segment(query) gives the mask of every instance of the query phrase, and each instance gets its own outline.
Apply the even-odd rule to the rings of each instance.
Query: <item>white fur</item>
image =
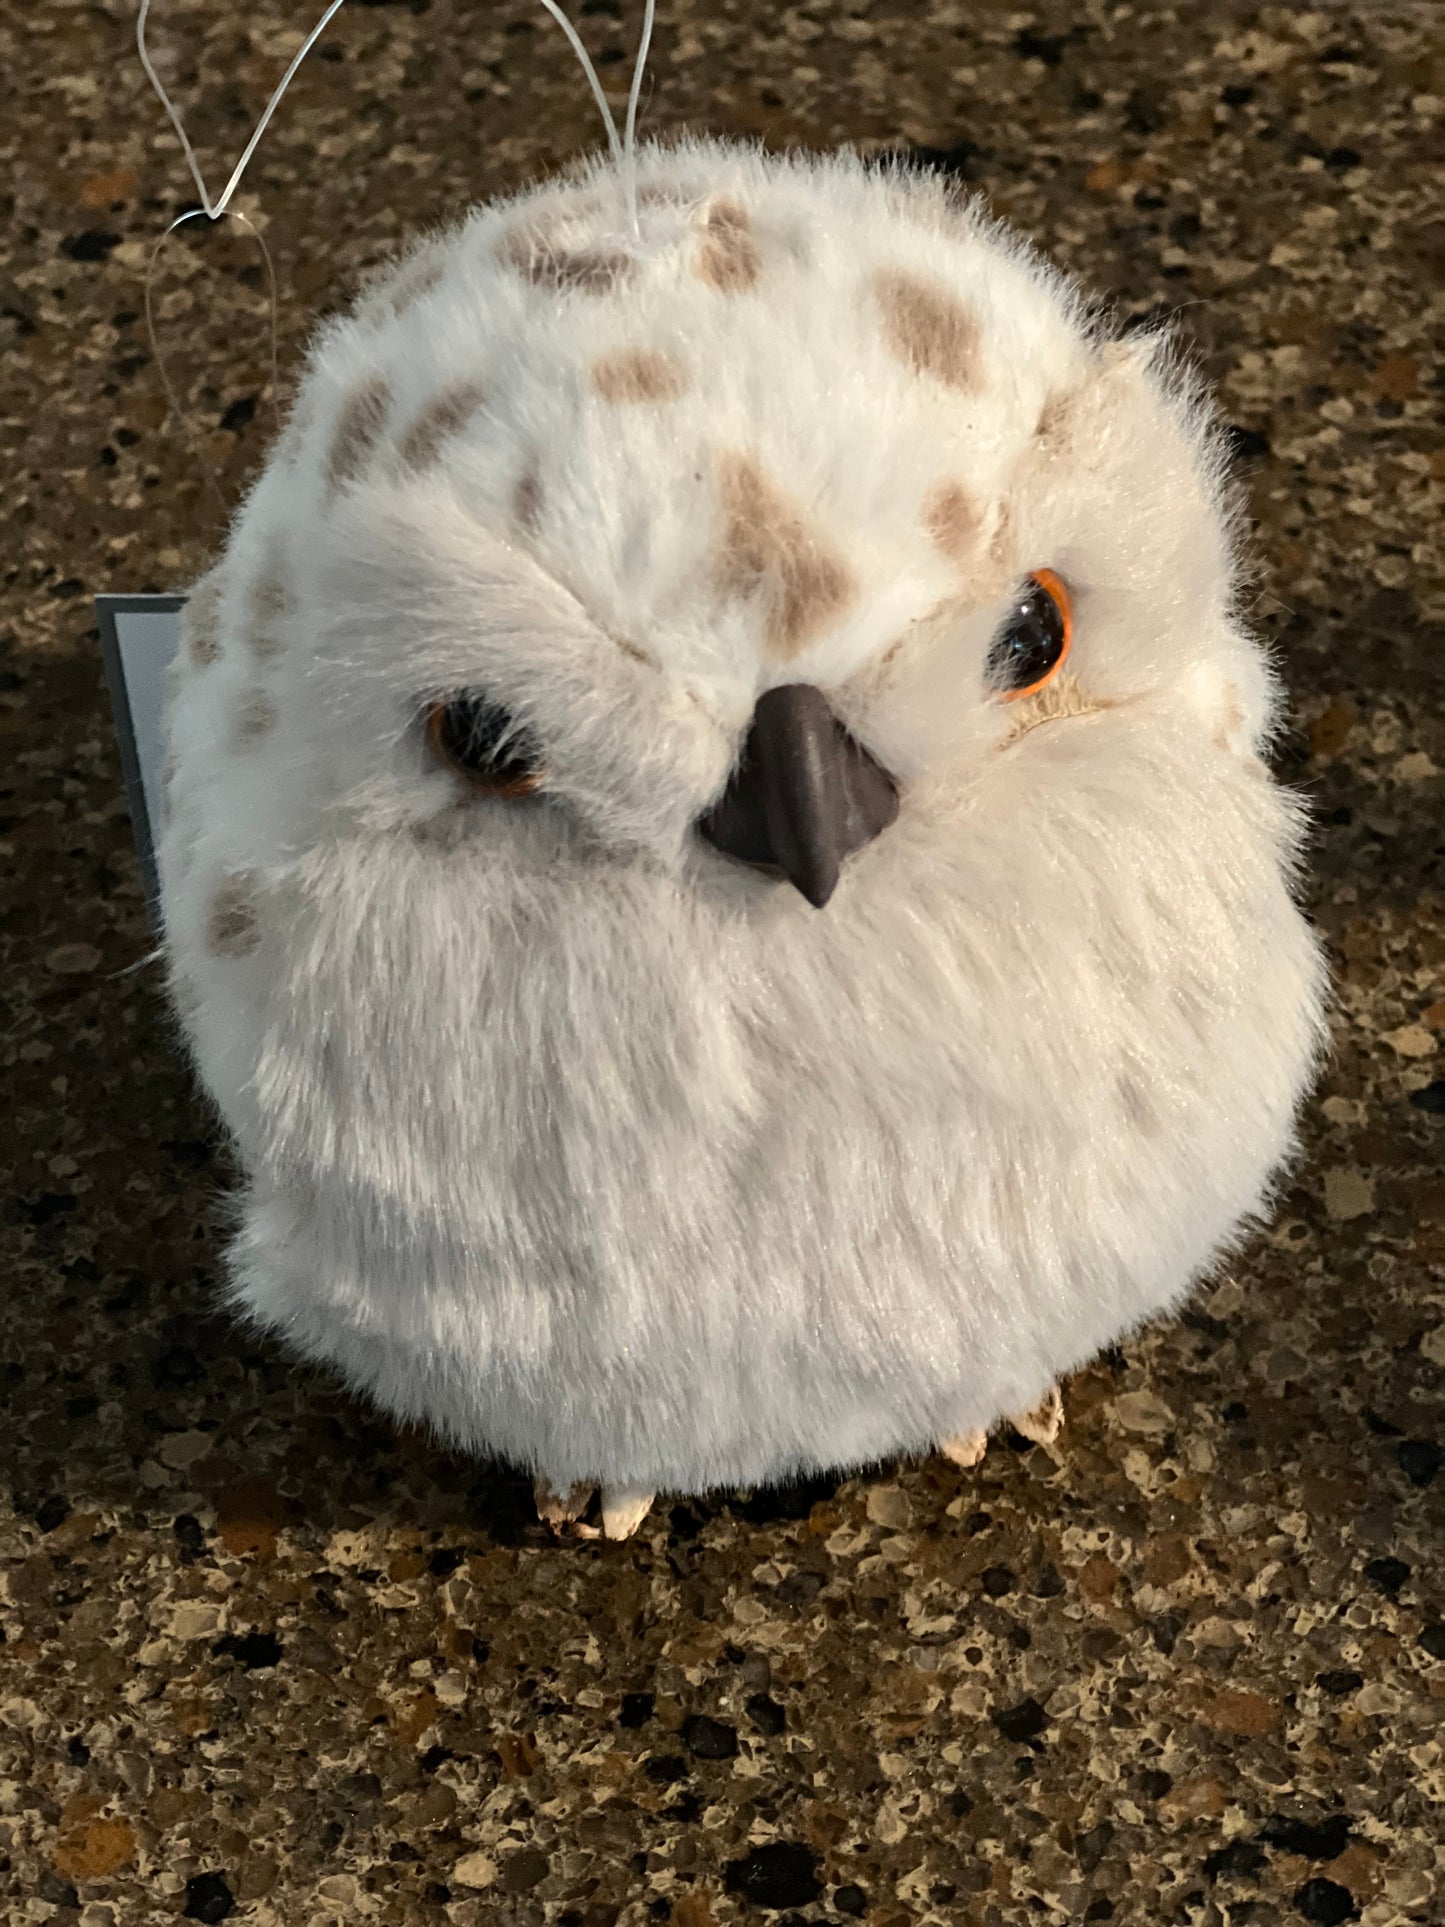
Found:
[[[1113,345],[1068,288],[1020,245],[938,191],[842,157],[780,159],[728,144],[643,150],[644,227],[632,243],[609,167],[472,215],[320,334],[288,429],[218,564],[221,659],[184,674],[170,716],[176,773],[161,862],[172,972],[198,1066],[251,1178],[230,1267],[234,1302],[401,1416],[546,1476],[694,1492],[917,1450],[1035,1403],[1054,1378],[1181,1299],[1267,1208],[1322,1041],[1322,956],[1291,895],[1303,815],[1256,755],[1277,717],[1275,678],[1237,618],[1226,502],[1203,408],[1158,342]],[[899,821],[851,860],[827,909],[705,847],[692,826],[722,788],[764,687],[817,682],[903,789]],[[720,452],[752,454],[854,569],[860,593],[794,661],[766,656],[757,605],[716,595]],[[544,745],[548,788],[523,804],[476,798],[428,757],[419,720],[429,696],[481,686]],[[1015,581],[1047,565],[1075,591],[1072,703],[1003,705],[984,688],[983,661]],[[967,393],[910,370],[887,348],[867,274],[900,266],[952,289],[980,322],[983,379]],[[534,286],[506,260],[504,238],[536,212],[566,245],[632,247],[636,273],[611,293]],[[322,473],[341,397],[373,372],[392,387],[385,436],[361,478],[329,493]],[[692,271],[701,224],[721,194],[746,209],[763,263],[757,286],[724,293]],[[640,347],[675,356],[690,384],[676,401],[616,406],[587,384],[595,356]],[[447,383],[477,379],[488,400],[419,475],[395,451],[408,420]],[[213,956],[203,934],[216,879],[237,870],[256,878],[261,941],[248,956]],[[981,508],[978,556],[961,570],[927,536],[922,503],[955,477]],[[257,659],[253,585],[274,564],[287,590],[276,655]],[[276,703],[276,727],[237,747],[236,705],[259,687]],[[536,529],[520,530],[511,504],[529,469],[541,486]],[[429,261],[443,279],[398,315],[394,289]],[[1039,412],[1052,394],[1072,397],[1062,439],[1040,441]]]

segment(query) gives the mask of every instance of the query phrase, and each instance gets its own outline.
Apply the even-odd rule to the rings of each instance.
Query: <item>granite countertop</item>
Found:
[[[1057,1446],[1006,1439],[970,1474],[936,1462],[659,1511],[634,1543],[553,1545],[532,1519],[526,1483],[398,1433],[211,1310],[226,1165],[157,996],[89,596],[176,586],[199,566],[220,525],[194,453],[170,427],[143,320],[144,266],[156,236],[190,200],[179,155],[132,55],[130,0],[5,14],[7,255],[0,269],[3,627],[6,1160],[0,1336],[0,1908],[14,1922],[456,1923],[456,1927],[726,1927],[726,1923],[1392,1923],[1445,1921],[1445,1583],[1441,1523],[1445,1105],[1440,513],[1438,175],[1428,157],[1445,78],[1437,9],[1367,0],[1314,7],[1083,0],[1019,11],[996,0],[841,0],[786,8],[734,0],[663,0],[646,125],[926,148],[1130,314],[1178,313],[1237,430],[1261,546],[1256,622],[1277,640],[1295,711],[1279,762],[1318,812],[1310,900],[1337,974],[1334,1046],[1276,1222],[1189,1311],[1074,1378]],[[313,319],[415,227],[563,161],[597,138],[585,86],[535,5],[374,4],[346,7],[285,105],[242,194],[277,261],[283,368]],[[200,443],[232,501],[266,445],[264,281],[252,240],[195,228],[163,258],[158,323]],[[162,7],[157,34],[211,171],[229,168],[307,9]],[[586,0],[578,17],[616,91],[640,8]]]

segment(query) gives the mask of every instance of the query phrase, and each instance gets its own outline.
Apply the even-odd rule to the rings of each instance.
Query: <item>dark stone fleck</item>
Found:
[[[54,1530],[70,1515],[71,1507],[67,1499],[58,1494],[52,1494],[43,1500],[37,1508],[34,1515],[36,1524],[42,1533],[47,1534]]]
[[[669,1806],[663,1810],[663,1817],[682,1824],[691,1824],[700,1817],[704,1809],[704,1803],[700,1795],[690,1790],[685,1792]]]
[[[1411,1576],[1411,1566],[1397,1557],[1388,1556],[1370,1560],[1364,1568],[1365,1576],[1377,1589],[1393,1598]]]
[[[1243,463],[1262,460],[1271,454],[1271,444],[1267,433],[1263,430],[1238,424],[1228,424],[1225,430],[1232,460],[1237,463]]]
[[[1237,1839],[1207,1855],[1204,1860],[1202,1870],[1207,1878],[1212,1881],[1220,1877],[1251,1876],[1259,1873],[1267,1864],[1267,1856],[1262,1846],[1252,1841]]]
[[[535,1848],[524,1848],[509,1857],[502,1868],[501,1885],[504,1891],[514,1893],[530,1890],[545,1878],[549,1870],[549,1862],[546,1854]]]
[[[1403,1428],[1367,1406],[1363,1413],[1368,1430],[1376,1436],[1397,1438],[1404,1437]]]
[[[781,1603],[800,1608],[810,1605],[826,1583],[824,1574],[812,1571],[799,1571],[788,1575],[777,1586],[775,1595]]]
[[[121,235],[104,229],[89,229],[61,239],[60,250],[67,258],[79,262],[94,262],[107,260],[109,255],[121,242]]]
[[[36,1885],[36,1893],[39,1898],[61,1908],[77,1909],[80,1903],[76,1889],[73,1884],[47,1869],[41,1873]]]
[[[466,1555],[463,1550],[456,1548],[439,1548],[430,1555],[428,1562],[428,1570],[431,1575],[438,1578],[447,1578],[465,1562]]]
[[[756,1848],[744,1857],[727,1863],[724,1870],[725,1889],[758,1906],[780,1909],[807,1905],[818,1898],[822,1890],[816,1872],[818,1857],[814,1850],[800,1843],[776,1842]]]
[[[149,1371],[152,1384],[159,1390],[169,1387],[180,1388],[193,1384],[203,1376],[204,1368],[195,1353],[189,1348],[177,1345],[168,1347],[151,1360]]]
[[[1429,1084],[1413,1091],[1409,1095],[1409,1101],[1411,1105],[1431,1115],[1445,1115],[1445,1079],[1436,1079]]]
[[[1272,1815],[1258,1835],[1267,1844],[1307,1858],[1326,1861],[1334,1859],[1345,1850],[1352,1833],[1351,1822],[1346,1814],[1330,1814],[1321,1822],[1311,1824],[1285,1815]]]
[[[1252,84],[1237,83],[1224,86],[1221,92],[1221,99],[1226,106],[1235,107],[1247,104],[1254,98],[1256,90]]]
[[[1434,1658],[1445,1659],[1445,1622],[1436,1621],[1426,1625],[1421,1631],[1419,1644]]]
[[[772,1737],[784,1731],[787,1723],[785,1709],[775,1700],[766,1693],[754,1693],[745,1700],[745,1710],[755,1726],[765,1735]]]
[[[832,1905],[837,1912],[853,1917],[862,1917],[867,1909],[867,1896],[863,1888],[853,1882],[836,1888],[832,1896]]]
[[[988,156],[988,151],[969,140],[961,140],[947,148],[917,146],[902,157],[920,168],[938,172],[965,180],[974,178],[977,163]]]
[[[1005,1596],[1014,1589],[1015,1577],[1011,1570],[1004,1566],[992,1566],[983,1570],[980,1576],[980,1584],[987,1595],[994,1598]]]
[[[1337,1927],[1341,1923],[1359,1917],[1359,1908],[1348,1888],[1326,1877],[1315,1877],[1303,1885],[1293,1896],[1294,1903],[1304,1918],[1320,1927]]]
[[[1406,1439],[1396,1447],[1397,1462],[1413,1484],[1420,1487],[1429,1486],[1445,1462],[1445,1448],[1433,1440]]]
[[[655,1695],[650,1692],[633,1692],[623,1694],[618,1724],[625,1728],[634,1729],[640,1728],[654,1717]]]
[[[1021,1742],[1037,1736],[1048,1725],[1048,1717],[1041,1704],[1031,1696],[1025,1698],[1012,1707],[993,1711],[990,1718],[1002,1734],[1011,1741]]]
[[[1062,61],[1065,44],[1064,36],[1043,36],[1025,28],[1015,33],[1014,49],[1022,59],[1036,59],[1049,68],[1058,66]]]
[[[973,1809],[973,1801],[967,1792],[961,1788],[956,1788],[949,1797],[949,1808],[955,1819],[964,1817]]]
[[[1324,157],[1326,167],[1331,171],[1344,172],[1360,165],[1363,158],[1358,151],[1348,146],[1337,146],[1327,151]]]
[[[1104,1821],[1075,1839],[1075,1855],[1085,1875],[1092,1875],[1100,1864],[1114,1835],[1114,1827],[1110,1822]]]
[[[1052,1563],[1048,1562],[1041,1567],[1032,1589],[1033,1596],[1041,1598],[1051,1598],[1060,1596],[1064,1590],[1064,1582],[1061,1575]]]
[[[42,1227],[76,1209],[77,1199],[72,1195],[46,1192],[22,1206],[31,1225]],[[57,595],[68,595],[73,593],[62,583],[53,587],[51,593]],[[78,585],[76,593],[84,586]]]
[[[220,426],[224,431],[239,432],[253,420],[256,409],[256,401],[254,396],[243,396],[231,403],[225,410],[220,419]]]
[[[227,1918],[232,1912],[235,1904],[233,1895],[224,1876],[218,1873],[207,1872],[192,1877],[187,1881],[183,1917],[206,1923],[217,1923]]]
[[[1364,1684],[1363,1677],[1359,1672],[1348,1669],[1332,1669],[1318,1674],[1317,1683],[1323,1692],[1332,1697],[1343,1697],[1356,1691]]]
[[[441,1765],[455,1757],[451,1749],[438,1744],[428,1748],[420,1758],[419,1765],[426,1773],[435,1773]]]
[[[403,1839],[391,1842],[387,1851],[388,1860],[397,1863],[419,1863],[422,1856],[415,1846]]]
[[[1136,1783],[1140,1791],[1148,1798],[1156,1800],[1163,1798],[1173,1787],[1173,1778],[1169,1773],[1158,1769],[1146,1769],[1139,1774]]]
[[[218,1639],[213,1648],[216,1655],[233,1658],[248,1671],[275,1666],[282,1656],[283,1648],[275,1633],[252,1631],[241,1635],[227,1634]]]
[[[720,1760],[735,1757],[738,1751],[737,1730],[731,1725],[702,1714],[692,1714],[684,1720],[681,1731],[683,1740],[694,1757],[709,1760]]]
[[[1106,1896],[1096,1896],[1086,1907],[1083,1917],[1085,1921],[1112,1920],[1115,1912],[1114,1903]]]
[[[1159,1616],[1151,1622],[1151,1635],[1153,1643],[1158,1651],[1166,1657],[1171,1656],[1179,1636],[1183,1629],[1183,1622],[1178,1615],[1166,1613]]]
[[[644,1764],[644,1771],[647,1778],[657,1784],[665,1785],[674,1783],[685,1776],[688,1770],[687,1761],[680,1756],[672,1755],[651,1756]]]
[[[450,1903],[452,1896],[450,1888],[442,1882],[431,1882],[423,1889],[422,1898],[424,1902],[436,1906],[444,1906]]]

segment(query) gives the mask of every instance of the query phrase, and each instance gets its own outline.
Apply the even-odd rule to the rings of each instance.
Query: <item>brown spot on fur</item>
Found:
[[[360,477],[372,448],[383,431],[391,398],[388,384],[380,374],[372,374],[360,382],[345,398],[336,418],[327,464],[327,478],[333,489]]]
[[[633,257],[617,249],[603,247],[561,248],[532,228],[524,227],[511,231],[502,249],[507,263],[535,285],[559,289],[572,289],[593,294],[609,292],[636,270]]]
[[[1035,432],[1036,438],[1049,453],[1062,447],[1070,439],[1081,398],[1076,390],[1056,392],[1047,397],[1041,409]]]
[[[413,469],[426,466],[436,459],[444,442],[463,427],[484,402],[484,391],[481,383],[474,380],[455,383],[444,389],[422,408],[403,434],[400,444],[401,461]]]
[[[624,350],[602,356],[593,362],[591,370],[592,385],[603,399],[618,404],[657,402],[677,399],[688,386],[686,372],[675,358],[656,350]]]
[[[724,293],[737,293],[753,287],[761,272],[761,257],[746,210],[733,200],[722,198],[712,202],[705,211],[702,222],[704,241],[696,260],[696,273],[708,284]]]
[[[190,660],[198,667],[208,666],[219,658],[220,652],[218,629],[221,592],[218,578],[214,573],[205,578],[187,599],[182,616],[182,626]]]
[[[965,391],[979,387],[981,334],[978,318],[942,283],[903,269],[889,269],[876,272],[871,281],[883,313],[885,337],[892,352],[917,373],[928,375],[948,387]]]
[[[980,534],[982,518],[976,502],[962,485],[953,481],[944,481],[936,485],[925,498],[923,508],[925,525],[934,544],[949,559],[956,562],[965,560],[972,550]]]
[[[247,626],[253,652],[261,661],[270,661],[280,652],[282,640],[279,623],[286,610],[288,600],[284,577],[284,550],[278,537],[272,537],[264,564],[252,582],[248,597]]]
[[[238,872],[225,876],[211,896],[206,917],[206,941],[215,954],[226,957],[243,957],[253,952],[261,940],[254,877],[250,872]]]
[[[266,690],[257,687],[246,694],[236,712],[233,733],[235,745],[239,748],[248,748],[273,728],[277,719],[277,710],[274,700]]]
[[[735,452],[721,458],[719,486],[726,523],[717,572],[718,589],[728,599],[756,599],[764,605],[764,645],[773,656],[786,659],[795,655],[848,604],[856,589],[850,570],[752,456]]]
[[[526,470],[517,481],[513,494],[513,515],[520,528],[528,534],[534,534],[539,525],[542,507],[542,493],[540,479],[534,466]]]

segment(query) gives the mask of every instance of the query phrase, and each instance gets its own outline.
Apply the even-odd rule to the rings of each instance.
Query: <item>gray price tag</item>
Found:
[[[164,743],[163,720],[167,672],[179,646],[179,616],[186,598],[178,595],[99,595],[95,603],[130,816],[145,892],[149,928],[159,936],[161,925],[155,846],[164,821]]]

